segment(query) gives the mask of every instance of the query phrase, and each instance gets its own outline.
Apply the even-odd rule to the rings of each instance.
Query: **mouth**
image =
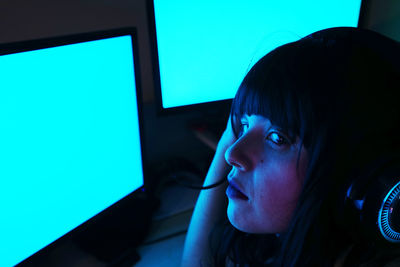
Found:
[[[239,188],[234,181],[230,180],[229,183],[228,187],[226,191],[226,194],[228,198],[233,199],[248,200],[248,198]]]

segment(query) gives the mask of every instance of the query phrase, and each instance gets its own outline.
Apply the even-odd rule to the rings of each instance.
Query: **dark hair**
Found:
[[[400,131],[400,47],[399,43],[373,31],[347,27],[324,29],[297,41],[278,47],[258,61],[251,69],[243,80],[233,101],[231,110],[232,126],[236,135],[240,133],[240,119],[245,114],[255,114],[265,116],[291,136],[298,136],[308,153],[309,162],[302,193],[288,230],[277,239],[274,235],[256,235],[243,233],[228,225],[224,230],[225,234],[224,241],[217,246],[215,258],[217,266],[224,263],[227,256],[241,267],[247,263],[251,266],[267,266],[270,261],[272,266],[332,266],[340,253],[347,247],[354,243],[347,265],[351,264],[351,258],[357,258],[358,262],[382,263],[383,257],[379,258],[379,249],[374,244],[366,243],[352,236],[341,223],[342,219],[337,207],[339,195],[354,174],[385,154],[400,152],[400,139],[397,135]],[[245,241],[257,246],[243,245]]]

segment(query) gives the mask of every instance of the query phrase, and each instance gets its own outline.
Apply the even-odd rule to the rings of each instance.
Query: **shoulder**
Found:
[[[399,267],[400,265],[400,254],[399,257],[395,258],[397,259],[392,260],[384,265],[384,267]]]
[[[384,255],[382,255],[385,260],[385,264],[381,266],[388,267],[399,267],[400,265],[400,248],[398,245],[397,247],[389,249],[385,249],[382,253]]]
[[[343,267],[344,265],[344,263],[346,259],[353,247],[353,245],[350,246],[343,250],[337,259],[334,264],[334,267]]]

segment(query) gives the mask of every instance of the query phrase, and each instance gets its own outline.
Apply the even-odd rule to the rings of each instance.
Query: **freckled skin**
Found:
[[[307,164],[307,153],[304,146],[301,151],[299,170],[297,170],[297,158],[300,147],[299,140],[292,144],[281,144],[276,142],[278,134],[285,136],[266,118],[259,115],[245,115],[242,120],[248,125],[242,136],[226,151],[225,159],[233,167],[227,179],[233,179],[248,198],[248,200],[236,199],[229,199],[227,212],[230,222],[239,230],[250,233],[280,233],[286,230],[291,218],[301,191]]]

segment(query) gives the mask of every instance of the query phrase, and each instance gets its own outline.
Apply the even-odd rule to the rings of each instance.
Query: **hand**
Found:
[[[231,116],[230,115],[225,129],[218,143],[217,149],[217,153],[218,152],[225,154],[225,152],[237,139],[233,131],[232,126],[231,120]]]

